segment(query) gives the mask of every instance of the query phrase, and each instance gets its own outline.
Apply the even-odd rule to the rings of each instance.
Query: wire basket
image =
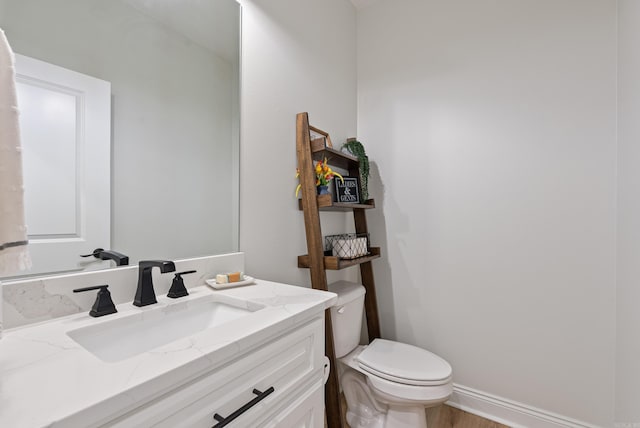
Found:
[[[325,237],[325,254],[344,259],[353,259],[368,255],[370,247],[369,237],[369,233],[347,233],[349,234],[330,235]]]

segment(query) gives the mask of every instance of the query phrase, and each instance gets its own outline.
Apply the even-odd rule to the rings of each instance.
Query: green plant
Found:
[[[359,167],[361,182],[363,201],[369,199],[368,190],[369,168],[369,161],[364,148],[362,144],[358,141],[354,139],[349,139],[341,148],[342,150],[346,149],[349,153],[358,158],[359,162]]]

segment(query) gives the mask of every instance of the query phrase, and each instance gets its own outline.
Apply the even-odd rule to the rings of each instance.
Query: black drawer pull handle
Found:
[[[258,396],[256,397],[241,407],[226,418],[223,417],[217,413],[212,417],[219,422],[211,428],[221,428],[227,425],[265,398],[269,395],[275,391],[273,386],[262,392],[256,389],[253,389],[253,393]]]

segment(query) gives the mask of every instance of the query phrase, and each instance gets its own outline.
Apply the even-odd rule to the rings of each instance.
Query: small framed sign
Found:
[[[360,185],[358,177],[350,177],[344,176],[344,182],[337,178],[333,180],[335,184],[335,193],[337,202],[345,203],[349,203],[360,204]]]

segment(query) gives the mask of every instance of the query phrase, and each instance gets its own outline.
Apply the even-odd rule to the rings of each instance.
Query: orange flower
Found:
[[[344,182],[343,177],[338,173],[333,171],[328,164],[326,157],[323,161],[317,161],[315,166],[316,180],[316,186],[324,185],[328,185],[329,182],[337,176]],[[301,183],[296,188],[296,197],[298,197],[299,192],[301,189]],[[296,170],[296,178],[300,178],[300,172],[298,168]]]

